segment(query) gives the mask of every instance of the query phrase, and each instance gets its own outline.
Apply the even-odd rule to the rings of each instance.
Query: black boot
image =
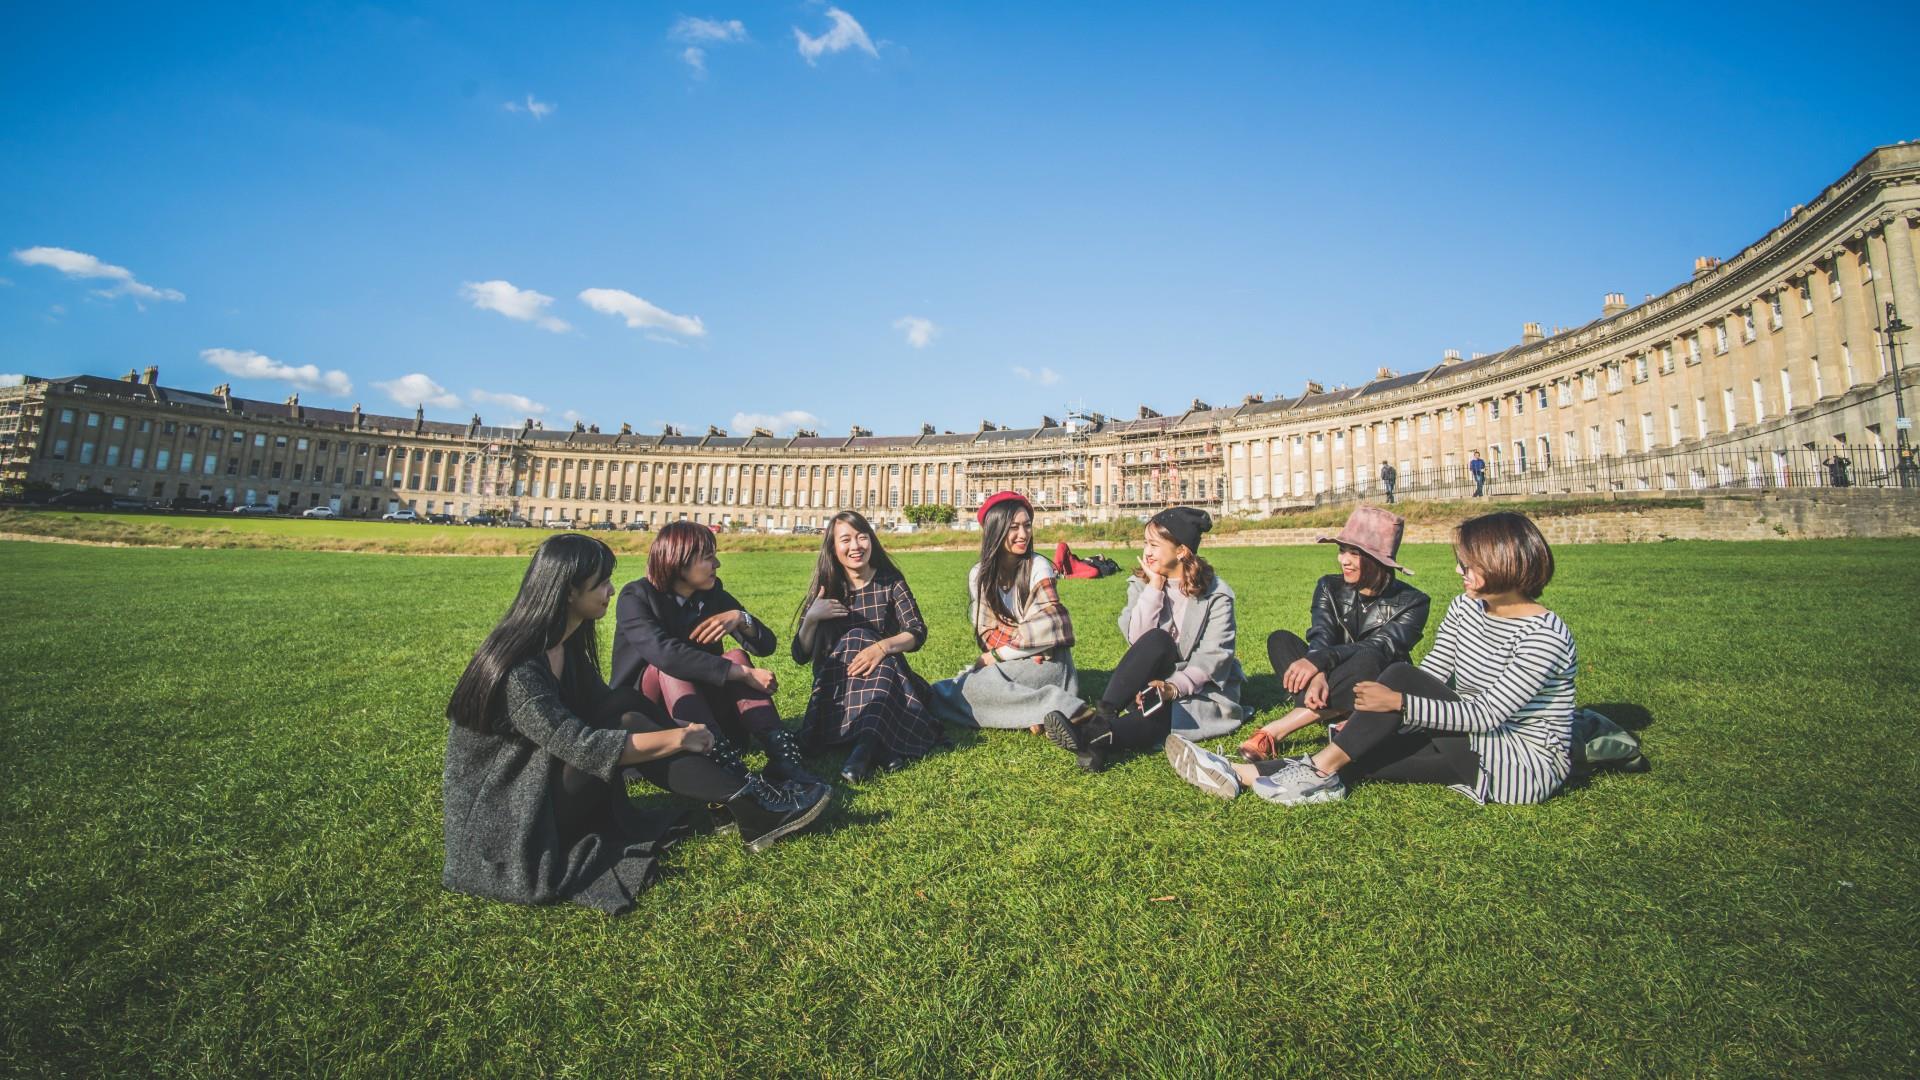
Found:
[[[792,734],[783,728],[776,727],[757,736],[768,755],[768,765],[765,772],[769,779],[775,781],[791,781],[808,786],[823,784],[823,780],[806,768],[798,742]]]
[[[1110,716],[1104,702],[1090,710],[1083,708],[1071,718],[1057,711],[1048,712],[1043,719],[1045,734],[1058,746],[1074,754],[1080,767],[1087,772],[1097,772],[1106,768],[1105,752],[1111,738],[1107,720]]]
[[[858,738],[845,759],[840,771],[841,778],[850,784],[860,783],[867,779],[871,774],[880,745],[878,737],[868,734]]]
[[[749,852],[760,852],[780,839],[809,825],[823,812],[831,798],[831,789],[824,785],[804,787],[789,784],[776,787],[756,776],[749,778],[745,786],[727,801],[726,806],[738,828],[740,838]]]

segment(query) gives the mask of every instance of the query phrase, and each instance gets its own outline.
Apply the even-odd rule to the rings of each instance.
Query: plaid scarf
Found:
[[[1068,612],[1058,595],[1055,579],[1049,578],[1033,585],[1017,626],[1000,620],[989,605],[974,602],[974,619],[976,634],[984,647],[991,651],[1006,647],[1039,653],[1045,653],[1074,644],[1074,636]]]

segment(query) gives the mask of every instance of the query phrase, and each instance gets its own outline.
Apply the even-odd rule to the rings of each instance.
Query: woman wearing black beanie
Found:
[[[1129,582],[1127,600],[1118,624],[1130,647],[1114,670],[1100,702],[1083,706],[1072,715],[1049,711],[1043,720],[1049,738],[1075,754],[1082,768],[1099,772],[1112,752],[1160,746],[1170,736],[1196,739],[1215,737],[1236,729],[1247,717],[1239,701],[1243,674],[1235,653],[1236,628],[1233,593],[1197,551],[1213,520],[1205,510],[1178,505],[1159,512],[1146,524],[1139,567]]]

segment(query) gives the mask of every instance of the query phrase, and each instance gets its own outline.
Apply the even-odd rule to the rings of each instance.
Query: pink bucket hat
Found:
[[[1404,533],[1404,518],[1382,508],[1362,505],[1352,512],[1340,533],[1334,537],[1319,537],[1318,543],[1337,543],[1357,548],[1393,570],[1413,574],[1412,570],[1397,562],[1395,558]]]

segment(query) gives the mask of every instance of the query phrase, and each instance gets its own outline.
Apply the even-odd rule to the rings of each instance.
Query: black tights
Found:
[[[1388,781],[1474,785],[1477,781],[1479,760],[1465,735],[1421,730],[1403,731],[1401,712],[1353,712],[1331,741],[1353,760],[1345,771],[1356,777]],[[1394,690],[1413,696],[1458,702],[1459,698],[1445,683],[1408,662],[1397,662],[1382,671],[1377,681]]]
[[[1178,645],[1165,630],[1155,629],[1143,634],[1132,643],[1115,668],[1100,701],[1101,709],[1085,726],[1088,736],[1097,742],[1104,740],[1110,749],[1142,749],[1162,744],[1171,732],[1172,706],[1166,702],[1151,712],[1141,713],[1135,705],[1135,697],[1153,681],[1166,679],[1175,671],[1180,658]]]
[[[1325,673],[1328,685],[1328,701],[1319,711],[1325,714],[1344,714],[1353,711],[1353,687],[1361,681],[1376,681],[1382,673],[1384,660],[1380,653],[1370,647],[1360,650]],[[1286,670],[1295,662],[1306,657],[1309,650],[1306,644],[1299,636],[1288,630],[1277,630],[1268,637],[1267,649],[1275,676],[1284,677]],[[1294,699],[1297,705],[1301,696],[1295,693]]]
[[[707,803],[725,802],[742,788],[746,778],[703,755],[679,751],[671,755],[640,762],[633,766],[647,782],[672,793]],[[634,732],[666,731],[678,726],[664,715],[659,707],[637,689],[612,690],[586,720],[600,728],[622,728]],[[610,794],[609,785],[589,773],[564,765],[560,781],[566,804],[590,815],[595,802]],[[617,790],[624,797],[623,786]]]

